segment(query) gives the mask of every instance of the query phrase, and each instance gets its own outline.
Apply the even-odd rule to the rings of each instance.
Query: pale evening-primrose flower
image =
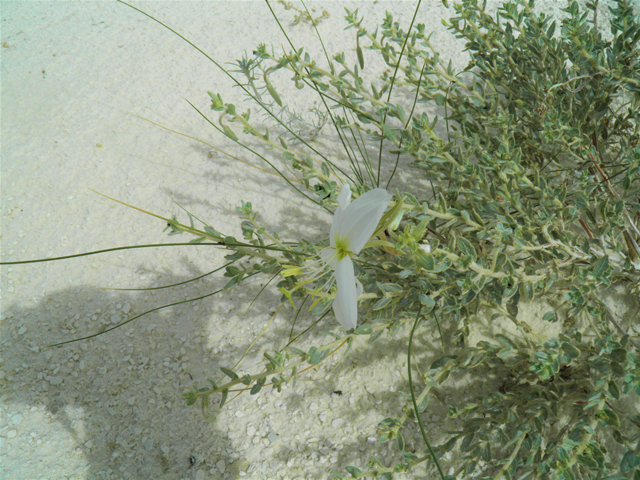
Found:
[[[321,252],[321,259],[334,270],[337,287],[337,292],[333,304],[333,309],[337,319],[345,331],[357,327],[357,297],[363,293],[363,286],[355,276],[351,257],[358,254],[369,240],[375,231],[392,197],[386,190],[379,188],[370,190],[351,202],[351,191],[349,186],[345,183],[338,197],[339,206],[335,211],[330,233],[330,246]]]

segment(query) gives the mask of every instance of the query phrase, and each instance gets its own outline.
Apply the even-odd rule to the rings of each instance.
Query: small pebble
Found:
[[[333,428],[337,428],[341,426],[343,422],[343,419],[339,418],[337,418],[333,420],[331,425],[332,425]]]
[[[17,435],[17,431],[15,430],[9,430],[6,435],[7,439],[9,439],[13,438]]]
[[[14,425],[19,425],[21,422],[23,418],[22,415],[18,414],[17,414],[13,416],[11,420]]]
[[[272,443],[276,441],[277,439],[277,434],[276,434],[272,432],[268,436],[269,441]]]
[[[224,474],[226,469],[226,465],[224,461],[225,460],[221,460],[216,463],[216,466],[218,470],[221,474]]]
[[[23,326],[18,330],[18,334],[20,335],[24,334],[27,330],[27,328]]]
[[[205,478],[205,474],[204,470],[198,470],[196,474],[196,480],[204,480]]]
[[[320,407],[315,403],[311,403],[310,407],[309,407],[311,411],[314,411],[318,409]]]
[[[250,426],[248,427],[247,428],[247,435],[250,437],[254,436],[256,432],[256,431],[255,427],[251,426]]]
[[[241,476],[244,476],[244,472],[249,468],[250,464],[246,459],[241,459],[237,464],[237,468],[240,473]]]
[[[49,383],[52,385],[58,385],[62,383],[62,378],[60,377],[50,377],[49,379]]]

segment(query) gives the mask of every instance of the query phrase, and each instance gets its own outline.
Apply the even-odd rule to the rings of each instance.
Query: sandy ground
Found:
[[[261,282],[189,304],[158,311],[95,339],[39,352],[39,347],[100,331],[154,307],[211,293],[226,282],[214,275],[187,286],[157,291],[116,291],[178,283],[210,271],[223,264],[223,252],[204,246],[131,250],[50,263],[1,267],[2,311],[0,318],[1,372],[0,474],[7,479],[155,479],[319,478],[350,465],[363,466],[370,454],[389,461],[395,447],[376,443],[376,424],[386,416],[399,414],[401,406],[396,391],[406,389],[405,337],[399,335],[372,351],[359,344],[339,366],[312,371],[294,388],[237,398],[208,423],[196,407],[186,407],[179,394],[192,384],[220,378],[219,366],[233,366],[279,307],[279,295],[271,288],[248,310]],[[103,198],[91,189],[164,216],[181,212],[176,202],[225,233],[242,237],[235,210],[242,200],[253,202],[265,225],[287,238],[322,238],[328,234],[330,217],[299,202],[283,182],[241,164],[196,141],[169,132],[138,118],[143,117],[232,152],[239,151],[203,121],[184,99],[209,113],[207,90],[221,93],[225,101],[242,102],[241,94],[214,64],[173,34],[127,6],[114,2],[2,2],[2,260],[54,257],[119,246],[190,240],[186,237],[167,237],[159,220]],[[141,8],[187,36],[220,63],[233,61],[262,42],[283,45],[283,38],[264,2],[135,2]],[[330,52],[345,50],[353,56],[353,30],[343,31],[343,2],[311,2],[318,14],[325,8],[330,16],[318,26]],[[447,11],[439,2],[423,2],[418,20],[434,31],[433,42],[458,65],[465,65],[462,50],[439,22]],[[281,347],[290,330],[292,312],[282,311],[239,368],[240,372],[260,370],[261,350]],[[414,10],[408,2],[361,2],[344,4],[366,16],[365,24],[374,29],[388,9],[405,29]],[[294,13],[275,6],[289,33],[320,59],[320,48],[309,25],[291,25]],[[436,444],[443,410],[435,401],[427,417]],[[434,339],[423,334],[417,344],[428,351]],[[298,108],[310,108],[313,97],[296,100]],[[327,318],[321,329],[338,329],[334,319]],[[455,394],[459,399],[470,393],[463,385]],[[421,449],[417,436],[406,441]]]

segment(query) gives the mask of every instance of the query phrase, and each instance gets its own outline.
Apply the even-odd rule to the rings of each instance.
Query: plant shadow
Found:
[[[16,439],[31,446],[40,465],[56,470],[55,449],[69,449],[78,454],[78,468],[86,478],[101,478],[111,475],[133,478],[180,478],[191,475],[190,469],[213,468],[222,460],[228,464],[234,461],[227,452],[232,450],[231,443],[219,421],[205,422],[199,409],[186,406],[180,394],[195,383],[206,384],[206,379],[220,377],[219,367],[233,365],[261,327],[264,314],[245,319],[247,335],[238,336],[233,321],[226,321],[229,317],[241,315],[261,287],[258,283],[198,301],[155,311],[121,327],[91,339],[50,348],[43,347],[62,341],[94,334],[156,307],[205,295],[220,288],[227,281],[218,274],[187,285],[164,290],[129,292],[82,286],[60,290],[25,304],[4,304],[4,319],[0,325],[0,342],[3,346],[3,370],[8,373],[3,380],[3,402],[15,421],[29,423],[32,429],[31,438]],[[142,275],[154,275],[148,284],[175,284],[206,273],[191,263],[184,275],[136,270]],[[56,445],[41,444],[36,439],[52,428],[61,431]],[[277,308],[278,301],[267,301],[262,297],[253,305],[254,311],[269,312]],[[286,335],[281,327],[270,329],[264,340],[275,343]],[[184,457],[184,445],[191,445],[193,454]],[[10,456],[22,454],[14,448],[7,451]]]

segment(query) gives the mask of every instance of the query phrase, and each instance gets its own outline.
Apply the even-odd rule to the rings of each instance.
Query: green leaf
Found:
[[[448,452],[453,449],[457,441],[457,438],[455,437],[451,437],[442,447],[442,451],[444,452]]]
[[[231,236],[228,236],[223,238],[223,240],[226,245],[233,245],[238,243],[237,239],[236,238]]]
[[[468,366],[468,368],[473,368],[479,365],[486,359],[488,355],[487,352],[481,352],[479,353],[474,355],[471,361]]]
[[[478,293],[473,290],[469,290],[467,293],[462,296],[461,301],[462,305],[466,305],[473,301],[477,295],[477,294]]]
[[[606,407],[597,414],[598,418],[603,421],[607,424],[614,427],[619,428],[620,426],[620,422],[619,418],[616,413],[608,408]]]
[[[510,339],[504,335],[500,333],[496,334],[496,338],[502,346],[509,347],[516,349],[517,349],[517,345]]]
[[[345,468],[347,471],[353,478],[357,478],[357,475],[363,472],[359,469],[353,466],[348,466]]]
[[[330,351],[329,349],[318,351],[315,347],[311,347],[309,353],[309,357],[307,361],[310,365],[315,365],[319,363],[325,359],[328,355]]]
[[[622,377],[626,375],[626,373],[624,369],[621,364],[613,360],[610,364],[611,371],[618,377]]]
[[[417,409],[420,413],[424,411],[427,407],[429,403],[429,399],[430,399],[429,395],[425,395],[425,396],[421,402],[417,405]]]
[[[395,144],[398,140],[397,139],[396,132],[387,125],[383,124],[382,126],[384,135],[389,141]]]
[[[491,452],[491,445],[490,443],[486,443],[482,448],[480,454],[480,458],[485,462],[490,462],[492,457]]]
[[[362,49],[359,44],[359,37],[357,37],[356,44],[356,51],[359,64],[361,69],[365,68],[364,67],[364,60],[363,53]]]
[[[555,19],[549,27],[546,33],[547,33],[548,38],[550,39],[552,38],[555,31],[556,25]]]
[[[625,363],[627,354],[627,350],[623,348],[615,348],[611,353],[611,360],[618,363],[623,364]]]
[[[420,294],[418,298],[419,298],[420,302],[427,307],[427,308],[429,312],[435,305],[435,301],[432,296],[423,294]]]
[[[625,439],[622,435],[619,430],[614,430],[612,435],[615,441],[620,444],[623,445],[625,444]]]
[[[475,433],[470,433],[464,437],[462,442],[460,446],[460,451],[464,452],[468,451],[471,447],[472,442],[475,436]]]
[[[228,395],[229,390],[227,389],[226,389],[222,391],[222,396],[219,405],[219,407],[223,407],[226,402]]]
[[[233,380],[235,380],[239,378],[239,376],[234,372],[232,370],[225,367],[220,367],[220,369],[222,372]]]
[[[474,263],[477,258],[477,253],[472,245],[467,239],[463,237],[459,237],[457,243],[460,250],[471,258]]]
[[[374,342],[382,335],[384,331],[382,330],[378,330],[377,332],[370,336],[370,337],[367,341],[368,344],[370,344]]]
[[[223,237],[223,235],[219,232],[208,225],[204,227],[204,231],[210,235],[218,237]]]
[[[598,468],[598,464],[596,460],[586,455],[580,454],[582,455],[578,455],[577,459],[580,464],[592,470],[596,470]]]
[[[223,130],[225,134],[226,135],[230,138],[235,141],[238,141],[238,137],[235,134],[231,128],[226,125],[223,125]]]
[[[305,352],[297,347],[289,346],[285,348],[291,353],[295,355],[306,355],[306,352]]]
[[[619,399],[620,397],[620,391],[615,381],[611,380],[610,380],[608,384],[608,390],[615,399]]]
[[[378,282],[376,282],[378,287],[384,292],[387,293],[399,293],[403,291],[405,289],[400,285],[392,283],[388,283],[382,284]]]
[[[366,116],[359,113],[355,115],[357,116],[357,117],[362,123],[366,124],[368,124],[372,123],[370,118],[369,118]]]
[[[355,333],[358,335],[369,335],[373,333],[373,329],[371,325],[367,324],[363,324],[355,329]]]
[[[511,352],[511,347],[505,347],[498,351],[497,356],[499,358],[505,358],[509,356]]]
[[[640,455],[636,455],[631,451],[627,451],[623,456],[622,460],[620,464],[620,473],[626,473],[631,472],[640,462]]]
[[[520,295],[518,290],[517,292],[517,289],[515,293],[508,301],[506,306],[508,313],[514,317],[517,317],[518,313],[518,304]]]
[[[279,106],[282,107],[282,103],[280,98],[278,94],[271,84],[267,81],[267,76],[265,75],[264,77],[266,86],[269,93]]]
[[[571,344],[567,342],[563,342],[561,346],[562,352],[564,356],[570,359],[575,359],[580,357],[580,351]]]
[[[375,311],[380,310],[386,307],[393,299],[393,297],[383,297],[374,304],[373,310]]]
[[[423,268],[428,271],[435,271],[435,261],[433,256],[424,252],[418,252],[416,260],[419,266]]]
[[[256,381],[256,382],[250,391],[250,395],[254,395],[258,393],[259,392],[266,382],[267,378],[263,377]]]
[[[608,256],[605,255],[595,264],[592,272],[596,279],[603,279],[610,267],[609,266]]]
[[[221,98],[220,94],[213,94],[212,92],[208,91],[208,95],[210,96],[212,100],[212,104],[211,108],[215,111],[220,111],[224,109],[224,104],[222,99]]]
[[[415,460],[419,459],[418,458],[416,455],[410,452],[405,452],[404,450],[401,454],[403,458],[408,464]]]
[[[434,273],[439,273],[447,270],[451,267],[452,263],[448,258],[443,258],[445,259],[442,259],[441,263],[437,264],[433,270]]]

